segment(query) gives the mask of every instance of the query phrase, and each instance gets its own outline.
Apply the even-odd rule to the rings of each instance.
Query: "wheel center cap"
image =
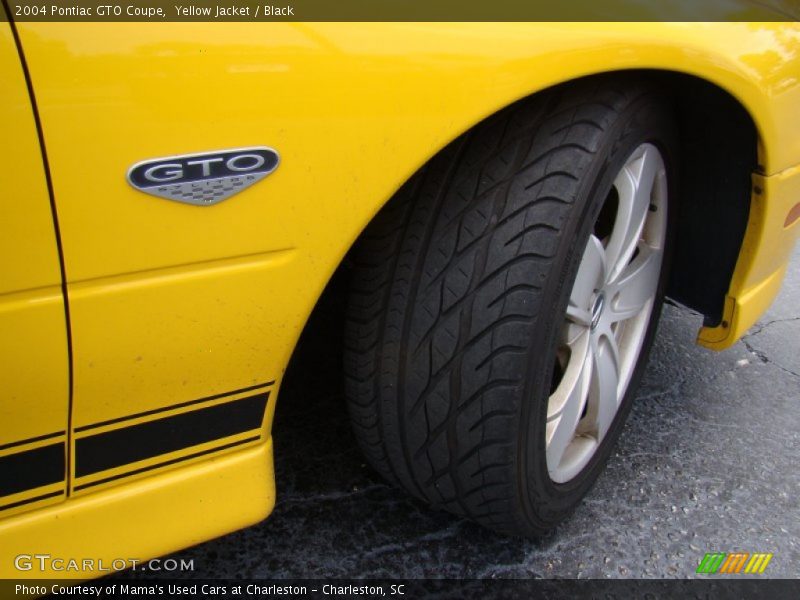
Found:
[[[594,301],[591,311],[591,330],[595,330],[598,325],[604,309],[605,301],[605,296],[603,292],[599,292]]]

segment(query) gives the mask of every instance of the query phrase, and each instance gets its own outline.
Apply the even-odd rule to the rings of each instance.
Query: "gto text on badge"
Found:
[[[222,201],[263,179],[278,167],[279,157],[276,151],[267,147],[254,147],[183,155],[148,160],[132,165],[127,174],[127,180],[135,189],[160,197],[199,206],[209,206]]]

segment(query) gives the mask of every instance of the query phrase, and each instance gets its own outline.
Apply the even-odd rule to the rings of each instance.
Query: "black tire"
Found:
[[[588,81],[548,91],[496,114],[451,144],[405,185],[370,225],[353,254],[353,269],[345,341],[346,390],[353,427],[367,460],[381,475],[423,500],[502,532],[529,536],[542,534],[567,516],[594,483],[618,437],[643,370],[659,316],[668,261],[662,269],[658,293],[639,360],[617,417],[592,460],[575,478],[561,485],[550,480],[545,460],[544,429],[559,330],[583,249],[617,172],[630,152],[645,141],[656,145],[663,154],[671,180],[676,158],[671,115],[654,88],[608,80]]]

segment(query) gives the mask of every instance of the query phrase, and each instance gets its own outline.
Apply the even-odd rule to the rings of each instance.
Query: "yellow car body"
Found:
[[[0,483],[0,577],[99,576],[97,566],[79,574],[50,567],[21,572],[15,556],[40,553],[105,561],[158,556],[260,521],[271,512],[276,496],[272,464],[271,423],[281,379],[300,333],[325,286],[361,232],[402,183],[450,141],[499,109],[551,86],[593,74],[638,69],[683,73],[701,79],[731,95],[750,114],[758,134],[758,167],[752,174],[752,194],[746,232],[724,302],[722,322],[700,330],[699,342],[716,350],[730,346],[754,323],[776,295],[800,226],[800,26],[789,24],[737,23],[371,23],[367,24],[255,23],[0,23],[0,118],[3,194],[0,200],[0,470],[23,466],[27,477]],[[128,167],[144,159],[251,145],[277,148],[282,163],[269,177],[223,203],[209,207],[190,206],[140,193],[124,180]]]

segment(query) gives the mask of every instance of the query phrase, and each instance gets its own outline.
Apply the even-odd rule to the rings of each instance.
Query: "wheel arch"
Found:
[[[634,82],[646,78],[659,87],[674,110],[679,130],[680,147],[679,182],[679,221],[668,296],[703,315],[705,327],[718,326],[722,321],[725,301],[742,245],[750,211],[752,173],[765,171],[763,145],[755,119],[739,98],[718,84],[700,76],[662,69],[624,69],[578,77],[541,89],[495,110],[489,116],[520,102],[525,102],[554,87],[568,86],[587,79],[612,78]],[[351,252],[369,229],[369,225],[386,206],[393,195],[383,202],[349,247]],[[415,173],[441,152],[441,147],[422,163]],[[458,138],[477,126],[481,119],[461,132]],[[337,272],[347,268],[347,252]],[[329,285],[323,295],[331,289],[341,289],[341,285]]]

